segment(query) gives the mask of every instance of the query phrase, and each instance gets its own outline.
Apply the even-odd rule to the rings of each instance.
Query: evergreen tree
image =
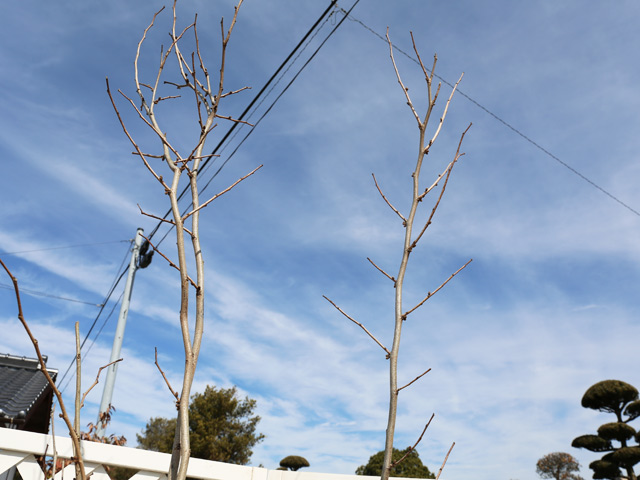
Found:
[[[428,479],[435,478],[435,475],[424,465],[419,457],[417,450],[412,450],[406,458],[402,462],[391,469],[390,476],[395,477],[417,478]],[[383,469],[384,451],[381,451],[371,456],[367,464],[359,466],[355,473],[359,475],[380,476]],[[410,447],[403,450],[393,449],[392,458],[392,462],[398,461],[409,451]]]
[[[279,464],[281,469],[295,471],[299,470],[300,468],[309,467],[310,465],[308,461],[304,457],[292,455],[286,457],[281,460]]]
[[[590,434],[577,437],[572,441],[572,446],[578,448],[585,448],[594,452],[608,452],[599,460],[592,462],[589,466],[594,472],[593,479],[616,479],[622,476],[621,469],[625,471],[628,480],[638,480],[633,468],[640,460],[640,445],[634,445],[630,445],[631,438],[640,444],[640,434],[628,423],[640,416],[640,402],[637,389],[630,384],[617,380],[606,380],[597,383],[588,389],[582,399],[582,406],[603,412],[614,413],[617,421],[603,424],[597,431],[597,435]],[[614,446],[613,441],[620,444]]]
[[[204,393],[192,395],[189,407],[189,421],[192,457],[244,465],[248,463],[252,454],[252,447],[264,439],[264,435],[255,433],[260,417],[252,415],[256,406],[256,401],[247,397],[243,400],[237,398],[237,391],[235,387],[226,389],[207,386]],[[170,453],[172,448],[176,425],[176,419],[157,417],[150,419],[142,433],[136,435],[139,446],[145,449]]]

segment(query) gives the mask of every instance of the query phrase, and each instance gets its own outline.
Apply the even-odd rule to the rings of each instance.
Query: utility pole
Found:
[[[122,344],[136,271],[139,268],[146,268],[150,262],[153,255],[153,250],[147,253],[148,247],[148,242],[142,238],[143,229],[138,227],[135,239],[126,283],[117,325],[111,355],[110,362],[114,362],[120,358]],[[96,433],[100,436],[104,436],[104,428],[100,420],[103,414],[107,413],[111,404],[118,365],[118,362],[107,367],[107,373],[97,423],[98,428]]]

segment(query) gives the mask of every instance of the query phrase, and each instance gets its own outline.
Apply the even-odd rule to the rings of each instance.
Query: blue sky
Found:
[[[346,20],[207,189],[211,195],[261,163],[262,170],[208,208],[201,218],[207,276],[207,325],[194,391],[208,385],[233,386],[256,400],[266,440],[256,448],[251,462],[273,468],[285,454],[305,455],[314,471],[350,473],[383,446],[387,395],[387,364],[379,348],[321,297],[326,294],[387,344],[391,344],[393,288],[366,260],[367,256],[394,273],[401,255],[402,227],[374,189],[371,172],[397,207],[406,210],[419,133],[396,80],[385,43],[355,21]],[[472,257],[475,261],[405,323],[399,375],[408,381],[428,367],[433,370],[401,395],[396,445],[412,445],[432,412],[436,417],[418,449],[425,464],[436,471],[453,440],[456,444],[442,478],[534,480],[536,459],[553,451],[567,451],[581,460],[585,478],[594,455],[571,448],[572,438],[593,431],[608,417],[580,408],[581,394],[595,382],[612,377],[640,386],[635,357],[639,332],[637,290],[640,255],[637,239],[638,215],[616,202],[462,96],[455,95],[443,130],[423,174],[426,182],[452,158],[461,132],[473,122],[434,225],[413,254],[405,287],[408,305],[435,287]],[[132,64],[138,37],[162,2],[83,2],[69,0],[50,4],[30,1],[3,5],[0,62],[0,151],[4,166],[1,178],[0,253],[24,288],[100,304],[120,266],[137,226],[150,233],[156,222],[139,215],[138,203],[147,211],[164,214],[168,200],[131,150],[108,101],[104,79],[133,95]],[[410,53],[412,30],[424,60],[438,53],[436,72],[451,83],[464,71],[461,91],[634,209],[640,210],[637,186],[640,120],[638,2],[552,2],[371,0],[357,4],[351,15],[381,34],[388,26],[395,45]],[[173,415],[172,399],[153,363],[154,346],[173,384],[178,384],[182,362],[178,323],[178,277],[159,257],[137,276],[114,399],[117,411],[111,431],[127,436],[131,445],[149,417]],[[224,104],[223,113],[238,114],[327,6],[326,2],[245,1],[229,48],[227,88],[254,87]],[[24,311],[52,366],[64,370],[72,359],[74,321],[85,335],[97,313],[97,307],[24,294]],[[198,11],[203,46],[211,71],[217,70],[220,16],[231,19],[232,2],[184,1],[178,7],[183,25]],[[0,352],[30,356],[34,353],[16,319],[12,292],[0,289]],[[84,360],[85,385],[109,356],[115,323],[113,317]],[[398,53],[398,65],[418,109],[423,112],[426,89],[418,66]],[[143,74],[151,75],[170,24],[167,11],[159,19],[142,58]],[[175,141],[186,144],[193,134],[186,109],[167,117]],[[143,143],[150,138],[123,102],[119,104],[132,133]],[[95,420],[101,387],[88,397],[82,423]],[[336,21],[327,21],[302,58],[315,48]],[[115,242],[73,249],[42,249],[100,242]],[[221,122],[211,147],[229,127]],[[234,149],[237,139],[223,153],[220,163]],[[172,254],[170,236],[161,247]],[[202,177],[209,180],[218,163]]]

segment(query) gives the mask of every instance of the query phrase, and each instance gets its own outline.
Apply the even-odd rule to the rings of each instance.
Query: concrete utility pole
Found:
[[[120,358],[121,350],[130,302],[136,271],[139,268],[145,268],[149,262],[145,262],[144,267],[139,260],[141,247],[143,243],[142,233],[144,229],[138,228],[135,239],[126,283],[114,339],[110,361],[110,363]],[[107,413],[111,404],[118,365],[118,362],[108,367],[97,423],[98,427],[97,432],[98,436],[104,436],[104,431],[100,419],[104,413]]]

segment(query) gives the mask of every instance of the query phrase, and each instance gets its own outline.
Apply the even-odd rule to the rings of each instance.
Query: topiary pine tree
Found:
[[[296,471],[302,468],[311,466],[309,463],[304,457],[292,455],[284,458],[280,461],[280,468],[277,469]]]
[[[621,469],[625,470],[628,480],[638,480],[634,471],[634,465],[640,462],[640,445],[633,445],[628,444],[633,439],[640,444],[640,434],[628,423],[640,416],[640,403],[638,390],[630,384],[617,380],[607,380],[596,383],[587,390],[582,399],[582,406],[588,408],[604,412],[613,413],[617,421],[603,424],[597,431],[597,435],[592,434],[579,436],[573,440],[572,447],[583,448],[596,452],[608,452],[599,460],[592,462],[589,466],[594,472],[593,479],[616,479],[622,476]],[[612,441],[619,442],[619,446],[612,444]]]

